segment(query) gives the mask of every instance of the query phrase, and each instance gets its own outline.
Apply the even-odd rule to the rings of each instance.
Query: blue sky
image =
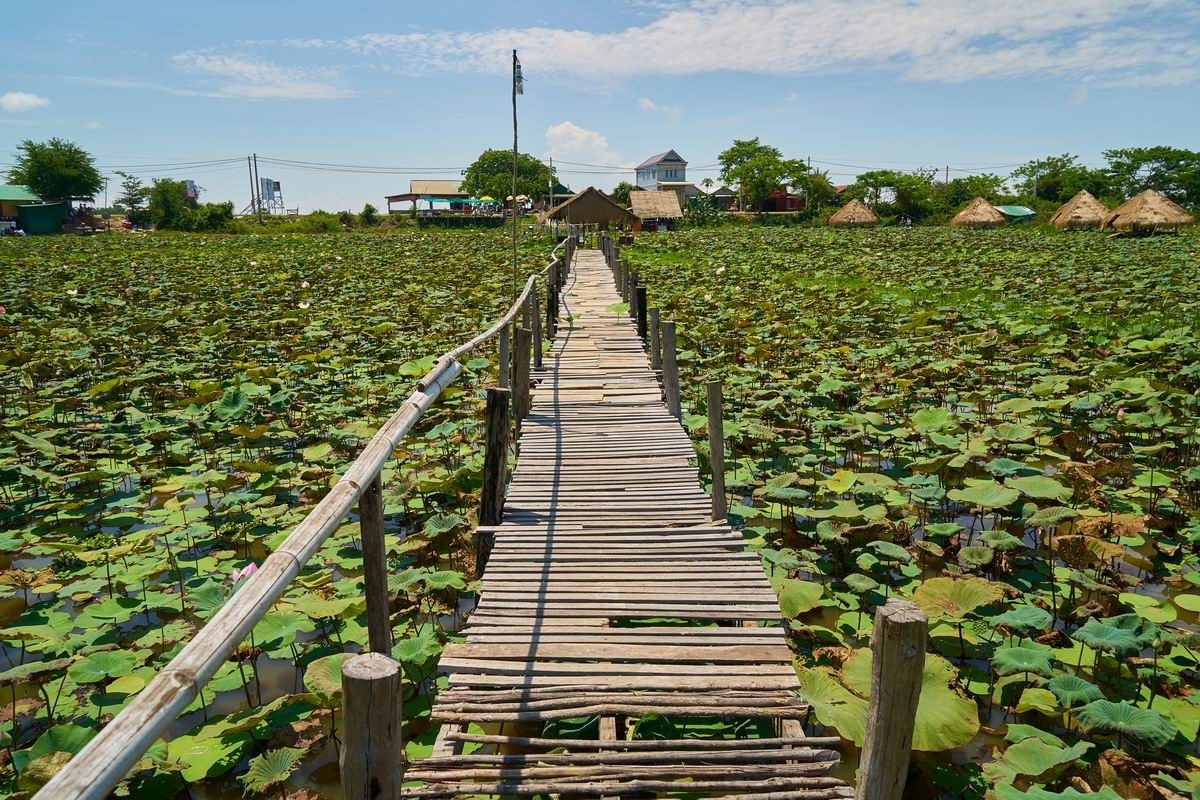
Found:
[[[8,165],[17,141],[60,136],[78,141],[106,168],[197,180],[210,200],[248,201],[249,182],[243,162],[174,167],[175,163],[242,158],[255,151],[261,158],[398,168],[386,174],[324,170],[260,162],[260,174],[280,180],[288,207],[355,208],[405,190],[411,177],[454,177],[484,148],[510,146],[509,49],[519,48],[527,89],[519,101],[522,150],[558,161],[566,185],[608,187],[633,174],[620,169],[671,147],[690,161],[689,179],[715,178],[715,156],[735,138],[759,136],[791,157],[810,158],[840,184],[867,168],[925,166],[1006,173],[1013,163],[1067,151],[1099,164],[1105,148],[1160,144],[1200,146],[1200,3],[1153,0],[1059,0],[1043,4],[942,0],[728,0],[525,3],[259,2],[212,0],[203,4],[172,2],[144,5],[131,15],[116,7],[67,2],[53,12],[28,2],[5,10],[4,69],[0,76],[0,169]]]

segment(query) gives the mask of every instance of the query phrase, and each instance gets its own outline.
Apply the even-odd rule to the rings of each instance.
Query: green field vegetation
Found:
[[[812,720],[861,745],[870,683],[868,638],[874,609],[890,597],[911,598],[930,616],[931,631],[915,745],[924,788],[917,796],[978,797],[991,785],[1001,798],[1073,796],[1072,780],[1136,797],[1153,781],[1194,797],[1196,772],[1200,520],[1197,422],[1200,409],[1200,237],[1192,234],[1132,240],[1025,229],[972,232],[937,229],[855,231],[742,227],[642,235],[622,252],[648,289],[649,303],[679,325],[686,421],[704,452],[703,380],[724,381],[727,485],[749,546],[760,552],[788,618],[804,692],[815,708]]]
[[[511,249],[506,233],[408,233],[289,236],[113,235],[0,240],[0,423],[0,585],[1,746],[0,797],[38,787],[138,692],[316,502],[442,351],[473,336],[503,312],[511,300]],[[221,797],[281,785],[336,785],[335,748],[331,746],[342,653],[366,638],[357,525],[348,519],[172,729],[170,742],[151,750],[129,788],[133,796],[173,796],[187,784],[204,796]],[[469,524],[482,466],[478,386],[495,381],[486,350],[465,360],[466,375],[446,391],[383,474],[398,658],[406,667],[410,751],[427,746],[429,675],[446,637],[460,621],[459,599],[470,593]],[[522,272],[544,268],[552,243],[544,238],[522,243]]]

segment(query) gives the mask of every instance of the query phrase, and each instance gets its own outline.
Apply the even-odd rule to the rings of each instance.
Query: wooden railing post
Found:
[[[664,399],[668,410],[675,418],[681,419],[681,402],[678,366],[676,358],[676,346],[675,323],[667,321],[662,323],[662,340],[663,354],[662,359]]]
[[[498,385],[502,388],[507,388],[510,384],[510,342],[509,325],[505,324],[499,331],[498,357],[499,359],[498,374]]]
[[[636,315],[637,329],[639,337],[644,343],[647,341],[648,331],[647,289],[643,286],[636,286]]]
[[[908,601],[892,599],[876,611],[871,642],[872,656],[871,693],[864,746],[861,754],[856,800],[900,800],[906,785],[916,713],[920,694],[928,631],[928,618],[916,605]]]
[[[514,343],[512,396],[514,423],[518,426],[529,411],[530,383],[530,361],[532,345],[532,333],[528,328],[522,327],[517,329]]]
[[[652,307],[648,309],[650,333],[650,350],[651,366],[652,370],[657,371],[661,369],[660,321],[660,309]]]
[[[533,366],[538,369],[542,368],[543,360],[543,347],[542,324],[540,305],[540,297],[536,291],[531,293],[530,298],[532,306],[532,311],[531,315],[533,326],[532,331],[533,335],[532,340],[532,344]]]
[[[708,438],[712,483],[711,500],[713,521],[722,521],[727,519],[724,479],[724,441],[722,411],[722,384],[719,380],[706,382],[707,398]]]
[[[486,396],[485,425],[486,433],[486,445],[483,472],[483,482],[479,522],[480,526],[498,526],[502,518],[506,478],[509,437],[509,407],[511,391],[500,388],[488,388]],[[494,543],[494,533],[490,531],[477,531],[475,540],[476,558],[476,578],[482,575]]]
[[[359,516],[366,601],[369,645],[372,652],[390,655],[392,646],[387,579],[386,550],[384,538],[384,523],[381,476],[377,474],[364,490],[359,500]]]
[[[348,658],[342,668],[342,705],[343,723],[341,757],[341,784],[343,800],[400,800],[404,754],[402,732],[402,693],[400,664],[389,657],[378,653],[367,653]]]

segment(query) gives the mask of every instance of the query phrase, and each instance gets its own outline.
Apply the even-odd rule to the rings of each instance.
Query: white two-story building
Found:
[[[687,163],[675,150],[669,150],[649,158],[636,167],[636,184],[641,189],[653,191],[662,188],[661,184],[665,183],[678,185],[686,182],[686,171]]]

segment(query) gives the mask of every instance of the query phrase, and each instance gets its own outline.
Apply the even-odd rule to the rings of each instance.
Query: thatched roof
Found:
[[[1120,230],[1142,232],[1177,229],[1194,223],[1193,217],[1177,204],[1154,190],[1145,190],[1122,204],[1105,218],[1102,227]]]
[[[870,226],[879,223],[878,217],[865,205],[857,199],[852,199],[838,210],[829,216],[827,220],[829,225],[838,226]]]
[[[575,194],[565,201],[542,213],[540,219],[543,223],[551,219],[558,219],[573,223],[632,224],[637,218],[634,214],[613,200],[606,194],[592,187]]]
[[[674,219],[682,216],[678,195],[673,191],[638,191],[630,193],[629,197],[633,213],[643,220],[650,219]]]
[[[950,225],[956,226],[980,228],[992,228],[999,227],[1005,224],[1005,217],[982,197],[976,197],[950,221]]]
[[[1064,230],[1080,230],[1100,227],[1109,213],[1109,209],[1086,190],[1081,190],[1056,211],[1049,221],[1051,225]]]

